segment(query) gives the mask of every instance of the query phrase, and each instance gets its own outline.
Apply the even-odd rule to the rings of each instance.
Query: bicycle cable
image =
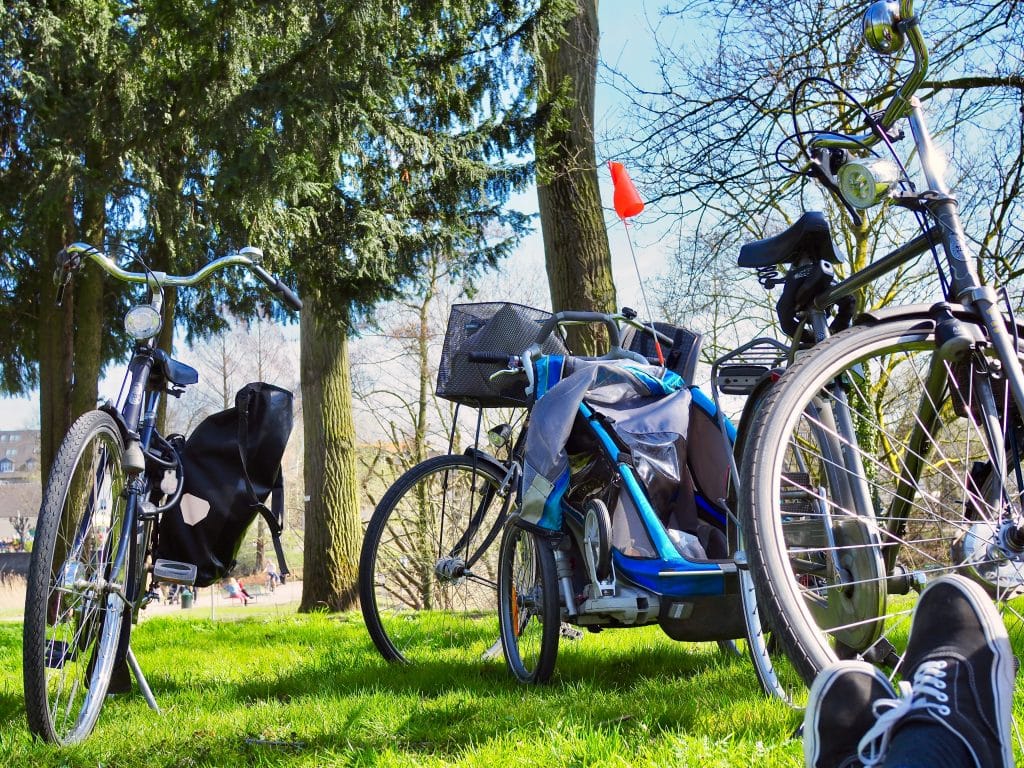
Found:
[[[916,195],[916,189],[908,170],[896,150],[885,126],[851,93],[845,88],[831,79],[817,76],[802,79],[794,89],[791,98],[791,111],[794,133],[781,141],[776,150],[776,165],[790,172],[802,173],[787,166],[779,159],[778,152],[785,143],[794,140],[805,156],[809,157],[806,146],[802,140],[805,135],[820,135],[821,132],[799,130],[797,102],[800,95],[810,83],[820,83],[828,86],[844,96],[850,103],[854,109],[862,114],[868,127],[886,148],[890,157],[900,171],[897,182],[901,190]],[[944,298],[949,299],[950,282],[943,268],[935,242],[930,242],[929,246]],[[910,209],[920,231],[925,234],[928,232],[928,221],[923,211]],[[845,134],[836,133],[836,135],[855,142],[876,157],[882,156],[863,142]],[[830,189],[834,195],[837,191]]]

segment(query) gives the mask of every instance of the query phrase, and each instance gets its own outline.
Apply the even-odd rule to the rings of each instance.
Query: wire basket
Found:
[[[489,363],[469,362],[469,352],[483,352],[507,356],[520,355],[535,342],[542,326],[552,315],[548,312],[509,302],[457,304],[452,307],[446,332],[438,374],[436,393],[438,397],[475,407],[512,407],[529,405],[530,401],[525,392],[526,377],[502,376],[492,382],[489,378],[492,374],[506,367],[506,363]],[[558,334],[553,334],[540,345],[543,354],[569,354]]]

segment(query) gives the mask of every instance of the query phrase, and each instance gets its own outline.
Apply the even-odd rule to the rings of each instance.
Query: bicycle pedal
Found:
[[[197,567],[193,564],[163,559],[156,559],[153,570],[153,579],[160,581],[189,586],[194,585],[197,575]]]

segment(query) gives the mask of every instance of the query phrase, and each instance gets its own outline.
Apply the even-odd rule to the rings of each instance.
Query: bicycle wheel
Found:
[[[993,389],[986,368],[992,362],[976,352],[968,362],[952,364],[938,356],[931,322],[906,319],[847,330],[802,355],[770,392],[754,425],[744,463],[740,511],[750,545],[748,552],[759,600],[802,678],[808,685],[823,667],[839,658],[861,657],[897,676],[917,595],[926,582],[946,573],[960,572],[982,583],[1000,607],[1017,654],[1024,650],[1024,623],[1016,596],[1024,586],[1024,557],[1000,551],[1000,527],[1020,516],[1019,452],[1012,447],[1020,424],[1008,424],[1003,388]],[[980,479],[986,474],[1006,478],[1006,484]],[[1006,474],[991,470],[1012,463]]]
[[[425,658],[436,659],[439,652],[459,657],[479,656],[495,642],[493,618],[496,604],[497,553],[494,544],[512,503],[515,487],[503,487],[504,473],[496,466],[470,456],[444,455],[424,461],[404,473],[385,494],[370,519],[362,546],[359,570],[360,602],[365,623],[376,648],[389,661],[412,663]]]
[[[23,645],[24,690],[30,731],[47,741],[68,744],[82,740],[92,731],[106,695],[127,611],[123,595],[126,588],[128,565],[128,537],[121,535],[125,524],[127,480],[122,466],[123,444],[115,422],[107,413],[92,411],[78,419],[67,434],[52,465],[37,524],[27,588]]]
[[[763,692],[767,695],[778,699],[793,707],[800,707],[803,703],[805,686],[788,658],[777,633],[772,630],[769,614],[758,604],[742,530],[737,539],[730,538],[730,544],[742,553],[739,559],[738,579],[746,630],[745,648]],[[743,453],[748,443],[751,426],[769,391],[770,386],[758,386],[749,396],[742,412],[733,447],[734,456],[738,465],[742,464]],[[736,483],[730,483],[729,507],[737,510],[738,502]]]
[[[543,683],[549,680],[553,672],[557,654],[560,629],[559,593],[554,558],[550,545],[531,532],[513,523],[507,526],[502,539],[499,556],[498,607],[501,642],[507,666],[516,678],[525,683]]]

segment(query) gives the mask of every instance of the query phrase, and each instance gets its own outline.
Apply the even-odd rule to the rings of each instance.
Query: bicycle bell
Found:
[[[863,20],[863,33],[866,43],[877,53],[887,55],[896,53],[902,49],[905,43],[905,35],[897,25],[900,20],[898,3],[885,0],[879,0],[870,5],[865,13]]]

